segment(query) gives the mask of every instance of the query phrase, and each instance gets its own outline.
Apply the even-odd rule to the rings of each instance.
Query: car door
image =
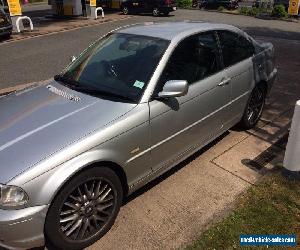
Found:
[[[242,116],[247,102],[252,89],[254,85],[254,78],[253,65],[252,58],[255,52],[255,50],[251,42],[247,40],[244,36],[234,32],[224,30],[222,31],[218,31],[219,38],[222,51],[223,62],[227,75],[230,79],[231,85],[231,98],[230,111],[228,115],[228,121],[227,126],[230,127],[240,120]]]
[[[154,0],[141,0],[139,1],[143,1],[142,8],[143,6],[143,11],[146,12],[152,12],[153,8],[156,3],[156,1]]]
[[[227,114],[226,106],[230,100],[230,84],[223,84],[226,76],[220,67],[220,52],[214,32],[207,32],[191,36],[180,42],[171,55],[162,73],[153,96],[153,100],[149,102],[150,116],[151,152],[151,164],[154,171],[170,166],[175,161],[190,153],[193,149],[198,148],[217,135],[221,128]],[[189,88],[188,92],[185,96],[162,99],[157,99],[156,96],[162,90],[163,86],[169,80],[187,80],[189,84]]]

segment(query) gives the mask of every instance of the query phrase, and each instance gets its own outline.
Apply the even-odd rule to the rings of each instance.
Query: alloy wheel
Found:
[[[158,8],[154,8],[153,11],[153,16],[159,16],[160,12],[159,12]]]
[[[116,195],[109,181],[102,178],[93,178],[77,186],[65,200],[60,210],[59,218],[60,220],[60,230],[66,240],[75,241],[80,241],[89,239],[99,232],[107,223],[113,215],[116,203]]]
[[[123,7],[122,11],[124,15],[126,15],[130,12],[129,11],[127,7]]]

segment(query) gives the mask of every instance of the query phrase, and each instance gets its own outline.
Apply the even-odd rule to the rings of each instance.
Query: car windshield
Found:
[[[76,90],[88,93],[94,95],[117,98],[137,103],[139,101],[158,63],[170,42],[166,40],[152,37],[129,34],[113,33],[100,40],[83,52],[78,59],[69,66],[62,74],[55,77],[55,79]]]

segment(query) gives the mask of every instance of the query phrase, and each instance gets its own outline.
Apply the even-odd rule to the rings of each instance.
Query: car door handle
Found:
[[[219,86],[223,86],[229,84],[229,83],[231,79],[229,78],[225,78],[227,79],[223,79],[218,85]]]

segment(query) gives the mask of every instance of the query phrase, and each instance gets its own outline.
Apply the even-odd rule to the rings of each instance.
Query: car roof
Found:
[[[192,34],[204,31],[215,30],[229,30],[240,33],[241,31],[237,28],[233,26],[225,24],[213,23],[204,22],[196,21],[183,21],[179,22],[149,22],[141,24],[137,24],[121,28],[116,32],[121,33],[131,34],[155,37],[168,40],[172,40],[176,38],[180,38],[188,36]]]

